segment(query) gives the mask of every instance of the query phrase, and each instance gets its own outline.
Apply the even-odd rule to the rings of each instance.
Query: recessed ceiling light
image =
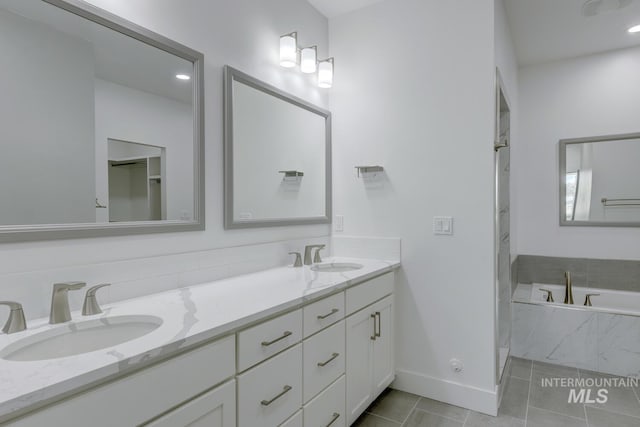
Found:
[[[631,33],[636,33],[640,32],[640,25],[636,25],[628,29],[628,32]]]
[[[583,4],[582,11],[583,16],[594,16],[614,11],[625,8],[631,4],[632,0],[588,0]]]
[[[189,75],[183,74],[177,74],[175,77],[180,80],[190,80],[191,77]]]

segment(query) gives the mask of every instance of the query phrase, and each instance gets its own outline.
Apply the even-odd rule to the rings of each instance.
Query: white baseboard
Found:
[[[424,397],[469,409],[492,416],[496,416],[498,407],[498,395],[497,390],[487,390],[453,382],[435,378],[418,373],[402,370],[396,371],[396,379],[390,386],[395,389],[419,395]]]

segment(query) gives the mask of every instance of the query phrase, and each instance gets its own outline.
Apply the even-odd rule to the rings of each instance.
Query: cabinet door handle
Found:
[[[376,316],[375,314],[371,314],[370,316],[373,320],[373,334],[370,338],[370,339],[375,341],[377,336],[376,329]]]
[[[318,315],[317,318],[319,320],[323,320],[339,312],[340,310],[336,308],[333,308],[330,313],[329,313],[325,315]]]
[[[381,314],[380,312],[376,312],[375,315],[377,319],[377,331],[375,334],[376,337],[381,337]]]
[[[268,406],[270,405],[278,399],[283,396],[293,388],[289,385],[285,385],[282,392],[277,395],[271,399],[269,400],[262,400],[261,403],[262,406]]]
[[[337,421],[340,416],[340,414],[338,413],[334,413],[333,416],[332,420],[325,426],[328,427],[329,427]]]
[[[269,346],[278,342],[292,335],[292,332],[290,331],[285,331],[283,335],[280,337],[271,341],[264,341],[260,344],[263,346]]]
[[[325,366],[334,360],[339,356],[339,353],[333,353],[331,357],[327,360],[324,362],[318,362],[317,365],[319,367],[323,367]]]

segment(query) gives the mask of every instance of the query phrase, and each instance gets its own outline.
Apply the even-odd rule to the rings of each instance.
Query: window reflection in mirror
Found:
[[[562,218],[568,223],[575,222],[585,225],[594,224],[609,224],[614,225],[634,223],[640,224],[640,169],[637,165],[640,158],[640,135],[633,134],[607,137],[584,138],[583,140],[571,140],[561,143],[561,154],[564,158],[564,163],[561,167],[562,189],[564,194]]]

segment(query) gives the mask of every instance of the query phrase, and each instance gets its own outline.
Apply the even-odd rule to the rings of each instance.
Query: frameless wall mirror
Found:
[[[227,66],[225,70],[225,228],[239,228],[305,224],[330,223],[331,214],[331,113],[319,108],[232,68]]]
[[[195,230],[204,229],[203,190],[203,55],[81,1],[73,0],[4,0],[0,5],[0,94],[0,136],[2,151],[0,158],[0,242]]]
[[[640,226],[640,169],[637,164],[640,159],[640,133],[560,140],[560,225],[595,226]]]

